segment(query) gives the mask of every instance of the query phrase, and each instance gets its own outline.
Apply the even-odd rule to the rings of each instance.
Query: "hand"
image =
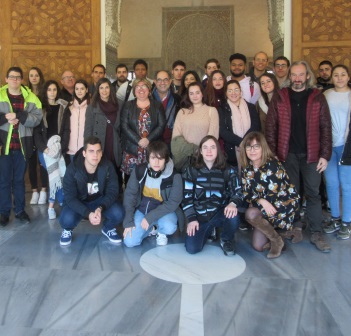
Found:
[[[13,124],[11,125],[15,125],[20,121],[18,119],[12,119],[7,121],[9,122],[7,123]]]
[[[16,116],[16,114],[11,112],[10,113],[6,113],[5,116],[6,119],[9,120],[13,120]]]
[[[143,148],[146,148],[148,145],[149,144],[149,140],[146,138],[142,138],[138,143],[139,146]]]
[[[129,233],[131,239],[132,235],[132,231],[135,230],[135,227],[128,227],[130,228],[125,228],[123,234],[123,238],[126,238]]]
[[[225,207],[224,212],[224,214],[226,218],[234,218],[237,214],[238,211],[236,205],[234,203],[230,203]]]
[[[271,203],[264,199],[261,199],[258,201],[260,205],[261,204],[265,211],[268,216],[270,217],[275,215],[277,211],[276,209]]]
[[[89,220],[92,225],[99,225],[101,222],[101,211],[100,209],[96,209],[95,212],[91,212],[89,215]]]
[[[146,231],[148,230],[149,226],[149,224],[145,218],[143,218],[143,220],[141,222],[141,227]]]
[[[49,153],[49,149],[47,147],[44,151],[45,154],[48,154]]]
[[[190,236],[194,236],[197,230],[199,230],[199,222],[197,221],[193,221],[189,223],[188,222],[187,229],[187,234]]]
[[[326,159],[322,158],[320,158],[318,162],[316,170],[320,173],[321,173],[327,168],[328,162]]]

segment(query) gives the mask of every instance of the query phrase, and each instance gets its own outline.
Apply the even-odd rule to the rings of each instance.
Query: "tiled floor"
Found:
[[[308,239],[308,232],[304,232],[305,240],[297,245],[288,244],[288,248],[279,259],[268,260],[263,253],[254,252],[249,244],[251,232],[237,233],[237,251],[247,266],[240,276],[232,275],[232,268],[238,267],[234,257],[225,257],[215,243],[206,246],[202,255],[188,256],[182,249],[183,239],[180,234],[169,238],[169,246],[156,248],[155,237],[148,238],[139,248],[127,248],[122,245],[112,245],[101,233],[99,228],[82,221],[74,233],[72,245],[64,248],[59,246],[60,228],[57,220],[48,221],[46,206],[27,206],[27,211],[32,219],[31,224],[22,224],[12,219],[9,225],[0,229],[0,335],[21,336],[43,335],[68,336],[136,335],[157,336],[180,335],[195,336],[203,334],[209,336],[309,335],[324,336],[350,335],[351,299],[351,240],[337,241],[334,235],[327,236],[333,249],[329,255],[318,252]],[[173,281],[161,280],[163,270],[166,276],[172,276],[178,279]],[[198,283],[187,282],[189,274],[200,279]],[[228,280],[219,280],[228,274]],[[212,279],[206,283],[207,276]]]

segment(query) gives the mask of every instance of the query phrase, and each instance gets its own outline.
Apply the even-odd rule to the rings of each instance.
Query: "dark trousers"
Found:
[[[35,150],[32,155],[30,159],[28,161],[28,174],[32,190],[33,189],[38,189],[37,166],[38,168],[38,150]],[[48,176],[47,172],[43,166],[39,164],[40,177],[41,183],[41,187],[43,188],[47,188],[48,186]]]
[[[0,155],[0,190],[1,194],[0,199],[0,214],[4,215],[9,216],[12,208],[12,192],[14,197],[14,210],[16,215],[24,211],[25,205],[25,180],[24,180],[26,168],[26,162],[21,150],[11,151],[10,149],[9,155]]]
[[[322,213],[321,198],[319,193],[319,189],[321,181],[321,174],[316,171],[317,163],[307,163],[307,154],[297,154],[289,153],[285,162],[284,161],[284,166],[288,174],[291,181],[295,186],[299,194],[300,192],[300,171],[302,177],[306,202],[307,217],[310,225],[311,232],[321,232],[322,228]]]
[[[238,229],[240,223],[239,214],[233,218],[226,218],[224,214],[224,207],[217,212],[217,213],[210,221],[206,222],[199,222],[199,230],[196,231],[194,236],[190,236],[186,233],[185,242],[185,246],[188,253],[193,254],[200,252],[203,248],[211,231],[212,231],[214,227],[222,227],[221,240],[225,241],[228,240],[233,240],[235,233]]]

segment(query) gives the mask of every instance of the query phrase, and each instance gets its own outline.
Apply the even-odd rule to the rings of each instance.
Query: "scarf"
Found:
[[[62,189],[62,180],[66,170],[65,162],[63,157],[61,154],[61,143],[60,145],[61,138],[57,135],[53,135],[48,141],[48,147],[49,153],[43,153],[44,158],[47,168],[49,179],[50,194],[50,198],[55,199],[56,192],[60,189]]]
[[[268,111],[268,107],[263,97],[261,95],[258,101],[258,104],[261,110],[262,110],[266,115]]]

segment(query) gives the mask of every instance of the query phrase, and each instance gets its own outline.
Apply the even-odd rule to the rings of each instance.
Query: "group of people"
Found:
[[[100,63],[92,69],[92,85],[81,79],[76,81],[72,72],[66,70],[61,78],[62,90],[55,80],[45,81],[39,68],[29,69],[28,87],[23,85],[23,72],[18,66],[8,69],[5,86],[0,89],[0,187],[5,191],[0,203],[1,226],[7,225],[12,207],[11,196],[13,191],[15,217],[23,221],[30,220],[24,208],[24,176],[27,163],[32,190],[31,204],[47,203],[47,189],[50,189],[48,215],[50,220],[56,218],[55,201],[63,206],[59,219],[62,229],[60,245],[71,244],[73,230],[84,217],[94,225],[103,223],[102,232],[112,243],[120,243],[122,239],[115,228],[123,221],[123,242],[128,247],[140,245],[147,236],[156,234],[157,245],[166,245],[170,234],[186,226],[185,247],[189,253],[197,253],[202,250],[207,240],[216,238],[216,228],[220,227],[220,245],[226,255],[235,254],[235,233],[243,220],[253,226],[252,245],[258,251],[269,250],[267,258],[277,258],[284,247],[284,237],[296,244],[303,239],[300,217],[301,195],[306,199],[307,217],[311,232],[310,240],[321,252],[329,252],[331,248],[323,234],[337,232],[337,238],[346,239],[350,236],[351,212],[347,205],[351,200],[350,166],[351,162],[350,131],[351,94],[349,70],[345,65],[330,66],[330,78],[318,79],[319,87],[315,87],[314,76],[307,62],[299,61],[292,64],[283,56],[274,60],[274,72],[268,69],[268,56],[262,51],[255,55],[252,69],[246,74],[246,56],[238,53],[229,56],[231,76],[226,77],[216,59],[209,59],[205,65],[206,78],[202,82],[195,71],[187,71],[184,61],[175,61],[171,72],[164,70],[157,71],[153,80],[147,77],[148,64],[139,58],[133,65],[135,79],[127,80],[128,68],[123,63],[116,67],[116,80],[113,84],[105,77],[106,69]],[[331,220],[323,226],[320,188],[322,171],[324,172],[331,213]],[[40,165],[41,192],[37,185],[37,161]],[[342,191],[342,211],[340,207],[340,186]],[[123,204],[119,199],[123,191]]]

